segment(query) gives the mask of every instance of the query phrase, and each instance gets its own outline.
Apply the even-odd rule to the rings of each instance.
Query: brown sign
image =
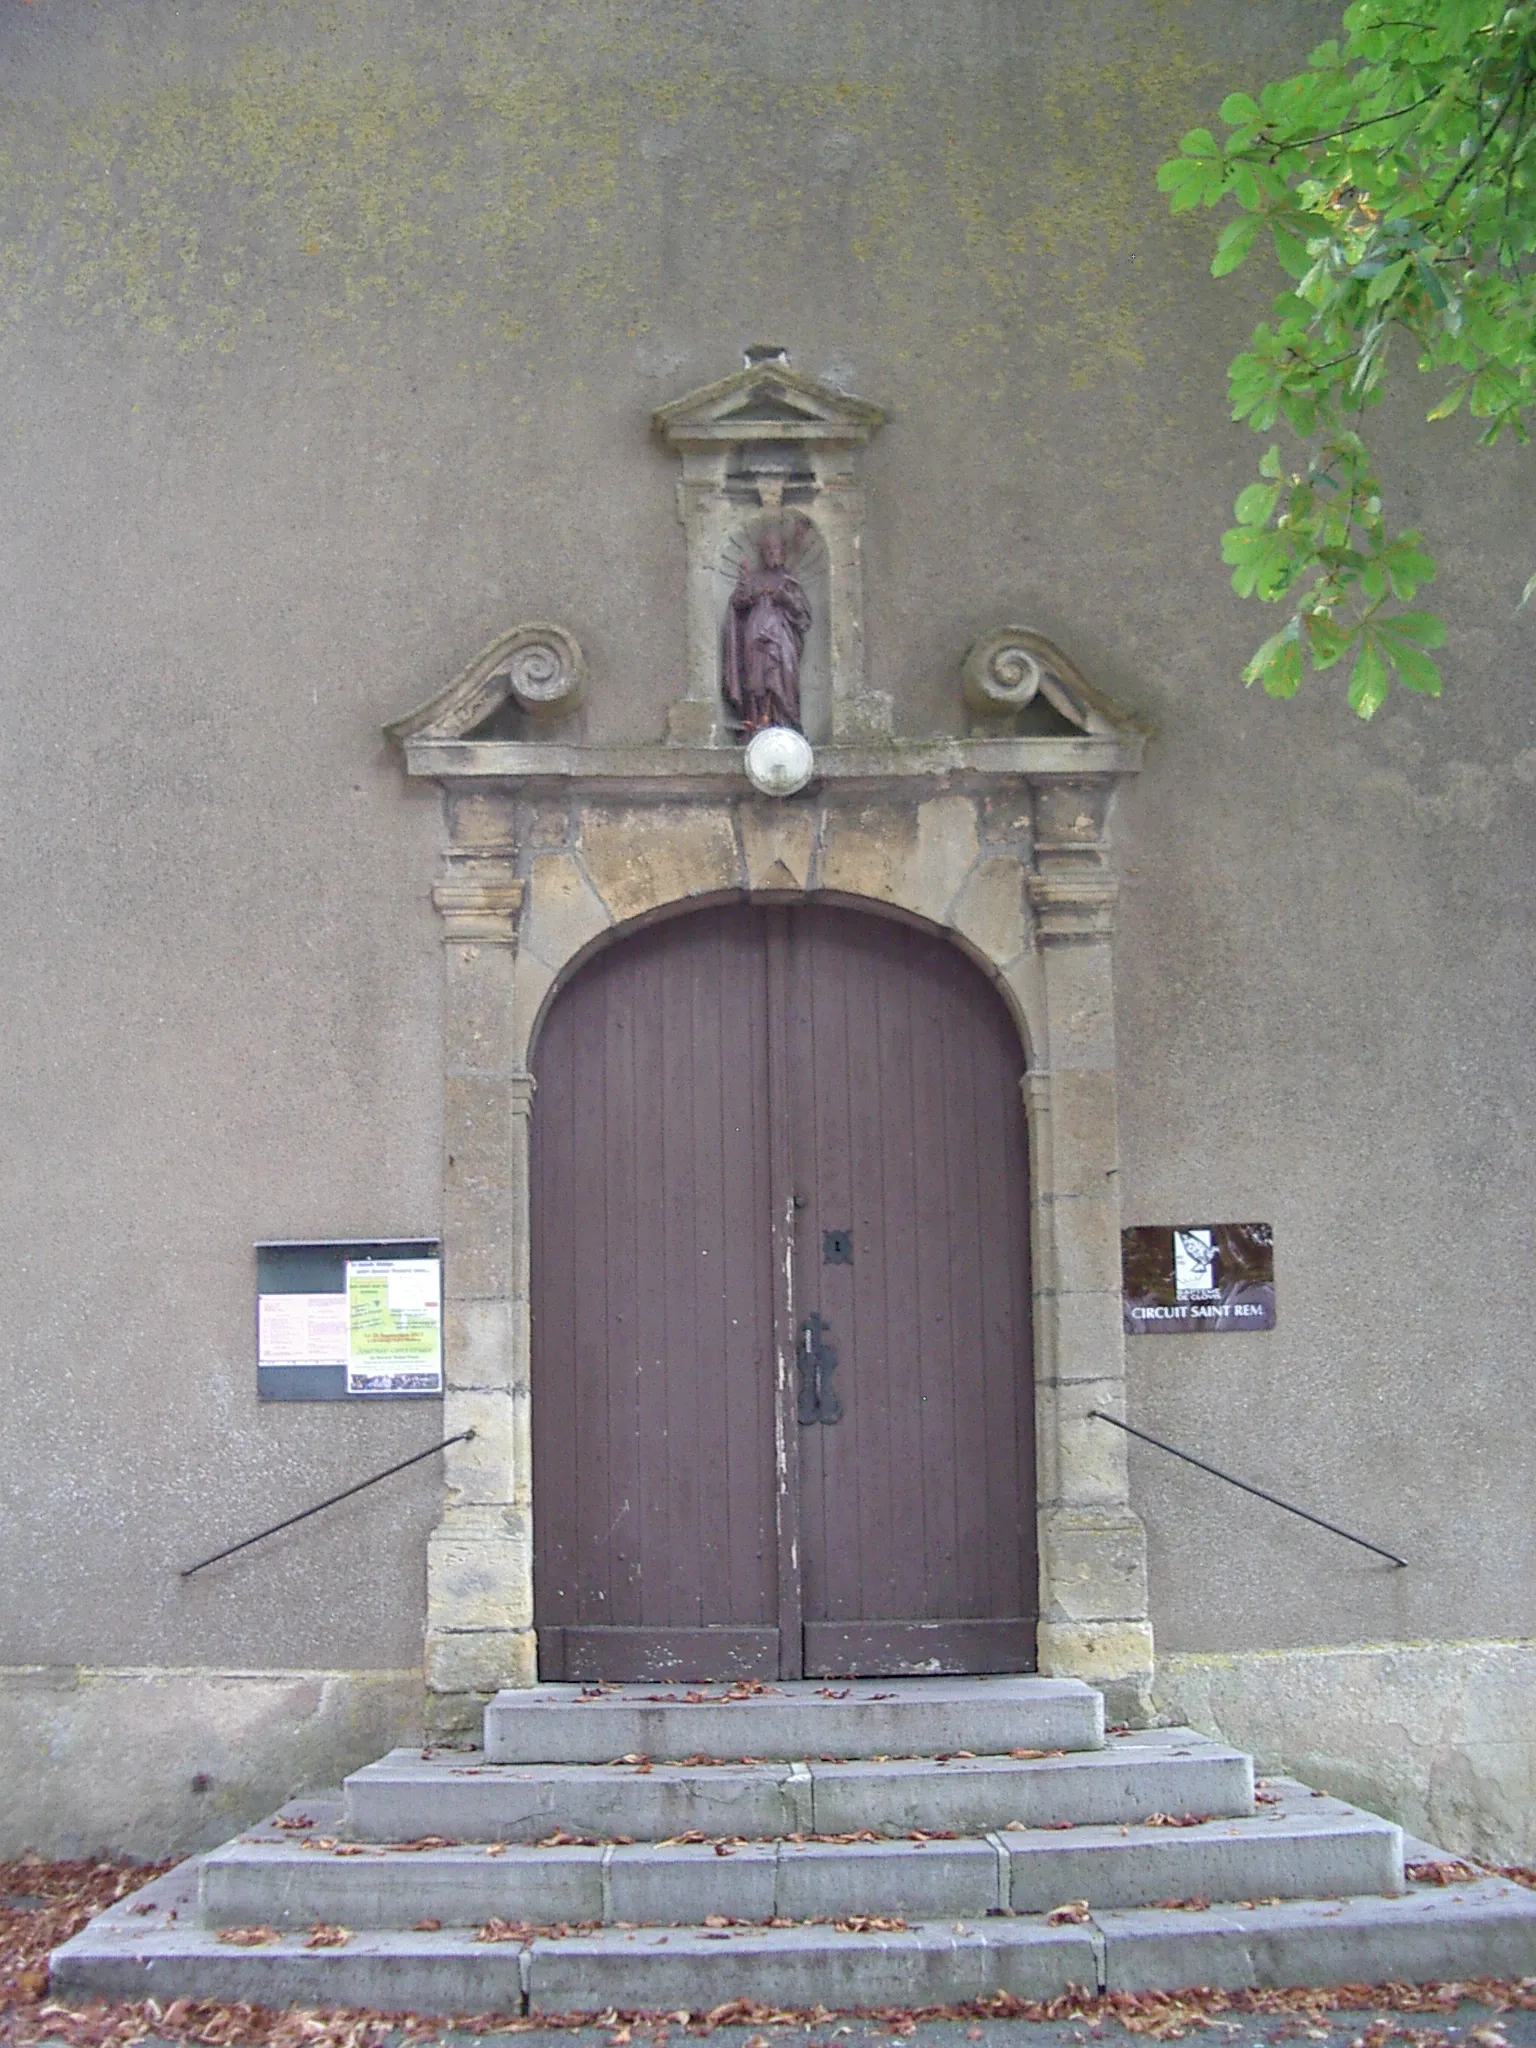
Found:
[[[1127,1335],[1268,1330],[1276,1326],[1272,1227],[1266,1223],[1230,1224],[1139,1226],[1122,1231],[1123,1326]]]

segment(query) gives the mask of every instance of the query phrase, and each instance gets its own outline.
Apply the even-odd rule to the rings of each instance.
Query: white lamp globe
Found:
[[[745,771],[750,782],[760,793],[776,797],[788,797],[802,790],[811,779],[814,768],[813,750],[802,734],[790,727],[772,726],[758,731],[747,745],[745,752]]]

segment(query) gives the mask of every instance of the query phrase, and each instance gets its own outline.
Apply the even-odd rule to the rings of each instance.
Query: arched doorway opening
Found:
[[[995,988],[950,943],[913,926],[826,904],[728,905],[667,919],[601,952],[555,997],[538,1042],[530,1185],[535,1617],[542,1678],[678,1680],[1033,1669],[1037,1612],[1028,1162],[1018,1034]]]

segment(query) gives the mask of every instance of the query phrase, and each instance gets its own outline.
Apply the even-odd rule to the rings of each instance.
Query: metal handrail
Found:
[[[471,1427],[423,1450],[297,1514],[291,1516],[182,1570],[179,1575],[185,1580],[204,1569],[341,1502],[455,1444],[473,1439],[477,1432]]]
[[[1088,1411],[1090,1418],[1101,1420],[1254,1496],[1386,1559],[1398,1568],[1407,1568],[1408,1561],[1386,1549],[1292,1504],[1148,1433],[1103,1411],[1095,1409]]]

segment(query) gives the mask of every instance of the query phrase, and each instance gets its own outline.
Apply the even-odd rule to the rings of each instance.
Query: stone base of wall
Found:
[[[1176,1654],[1159,1657],[1154,1684],[1155,1705],[1163,1719],[1188,1724],[1253,1752],[1260,1768],[1282,1771],[1397,1821],[1440,1847],[1502,1863],[1536,1864],[1536,1640],[1394,1643],[1244,1653]]]
[[[424,1687],[421,1671],[222,1671],[207,1669],[112,1669],[0,1666],[0,1858],[33,1851],[52,1858],[108,1854],[149,1860],[214,1846],[298,1793],[325,1788],[394,1745],[420,1738]]]

